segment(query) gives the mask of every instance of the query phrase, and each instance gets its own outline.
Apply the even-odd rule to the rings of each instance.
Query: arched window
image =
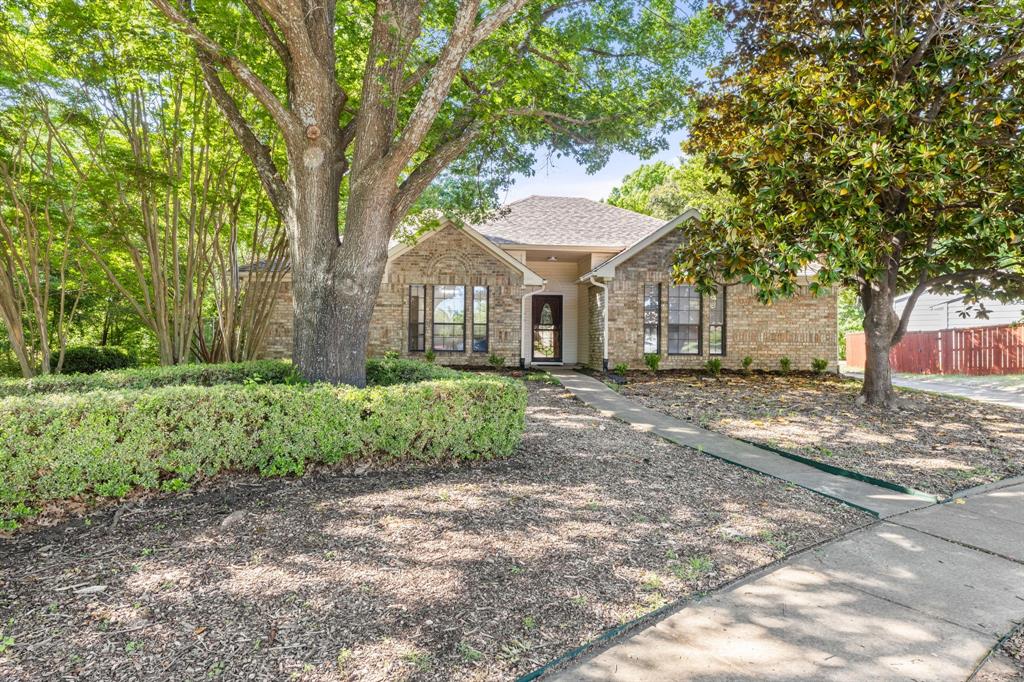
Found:
[[[545,303],[542,308],[540,316],[540,324],[544,326],[552,326],[554,323],[554,318],[550,304]]]

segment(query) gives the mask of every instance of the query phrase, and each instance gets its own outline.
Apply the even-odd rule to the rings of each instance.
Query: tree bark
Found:
[[[863,385],[860,397],[868,405],[883,407],[893,407],[896,401],[891,379],[890,352],[899,326],[900,318],[896,314],[893,306],[895,295],[893,288],[884,284],[862,286],[861,299],[865,311],[864,324],[866,351],[865,372]]]

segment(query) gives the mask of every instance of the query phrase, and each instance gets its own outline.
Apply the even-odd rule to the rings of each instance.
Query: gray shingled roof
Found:
[[[598,246],[624,248],[664,225],[662,220],[584,198],[534,195],[510,204],[490,222],[473,226],[489,240],[500,245],[516,244],[533,245]]]

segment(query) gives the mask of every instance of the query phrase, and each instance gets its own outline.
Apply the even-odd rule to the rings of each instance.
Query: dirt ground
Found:
[[[648,406],[730,436],[771,445],[840,467],[943,496],[965,488],[1024,473],[1024,411],[915,391],[899,390],[901,409],[894,411],[855,405],[860,383],[833,376],[818,377],[802,375],[724,374],[717,380],[701,374],[649,374],[634,372],[620,392]]]
[[[295,481],[228,476],[190,493],[152,498],[0,542],[0,680],[107,679],[506,680],[525,673],[608,629],[683,597],[711,589],[792,552],[869,522],[870,518],[843,505],[667,443],[596,414],[556,386],[531,382],[527,430],[521,450],[508,461],[446,471],[392,472],[354,476],[321,469]]]

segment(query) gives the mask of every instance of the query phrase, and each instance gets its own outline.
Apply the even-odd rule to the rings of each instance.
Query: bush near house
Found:
[[[508,456],[518,444],[524,427],[526,392],[522,383],[501,377],[473,375],[412,361],[384,360],[368,364],[368,388],[281,383],[290,376],[287,363],[248,363],[220,373],[171,374],[181,384],[185,375],[201,381],[223,380],[216,385],[161,385],[153,388],[123,388],[9,397],[0,401],[0,526],[12,527],[45,503],[73,499],[90,503],[102,498],[118,498],[137,490],[178,490],[221,471],[250,471],[265,476],[302,474],[308,465],[361,462],[383,466],[403,462],[437,463]],[[135,385],[142,381],[138,371],[125,371],[133,377],[106,377],[110,383]],[[151,381],[165,380],[167,375],[143,374]],[[253,383],[274,376],[278,383]],[[278,365],[276,372],[266,372],[268,365]]]

